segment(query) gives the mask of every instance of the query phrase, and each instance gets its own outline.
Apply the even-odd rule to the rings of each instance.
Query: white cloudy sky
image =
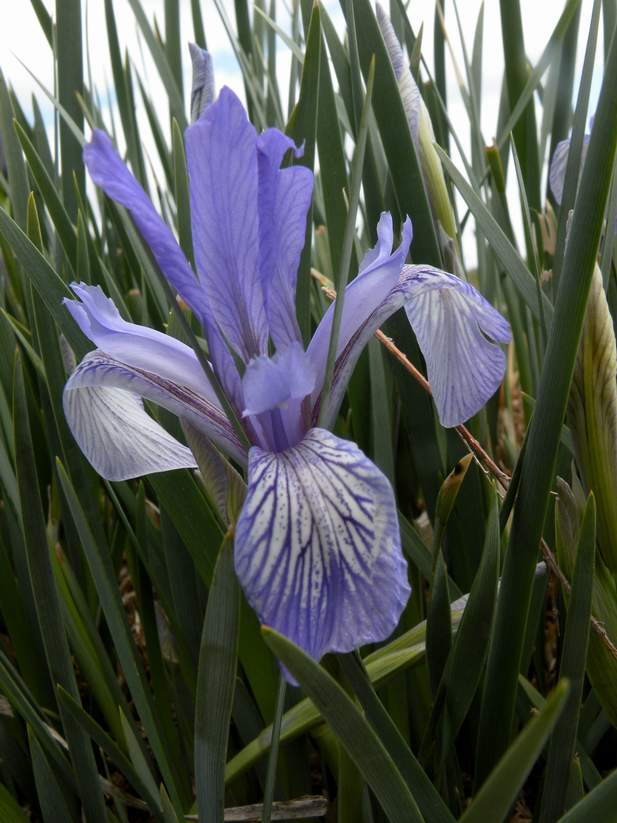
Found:
[[[10,14],[4,13],[0,27],[0,67],[28,110],[30,94],[42,95],[20,61],[48,88],[53,88],[52,55],[28,0],[14,0],[10,5]],[[500,87],[503,68],[498,0],[485,0],[482,112],[482,121],[485,140],[489,142],[495,135]],[[104,97],[111,84],[103,0],[83,0],[86,17],[85,33],[89,58],[95,82]],[[202,10],[208,43],[214,59],[217,87],[227,83],[242,96],[241,79],[213,0],[202,0]],[[538,59],[563,8],[565,0],[521,0],[527,53],[533,62]],[[154,98],[164,93],[155,68],[148,57],[147,49],[140,41],[137,27],[128,0],[113,0],[121,45],[127,48],[139,72],[145,78]],[[432,66],[434,0],[412,0],[409,13],[415,32],[424,24],[423,51],[428,64]],[[469,144],[465,111],[457,91],[455,74],[449,61],[449,103],[450,115],[465,148]],[[459,0],[464,37],[469,51],[482,0]],[[447,24],[455,58],[462,67],[461,50],[451,2],[447,2]],[[190,0],[178,0],[181,9],[182,35],[187,42],[192,38]],[[163,29],[163,0],[141,0],[150,20],[155,16]],[[600,47],[590,109],[594,110],[601,78],[602,31],[600,33]],[[588,31],[592,0],[582,0],[581,35],[585,36]],[[341,24],[339,0],[321,0],[337,25]],[[281,42],[280,53],[281,73],[289,66],[290,54]],[[585,44],[581,39],[577,59],[579,76]],[[233,0],[223,0],[223,5],[233,21]],[[187,79],[190,68],[187,50],[185,55]],[[286,8],[286,0],[279,0],[278,8]],[[53,0],[44,0],[49,9],[53,8]],[[40,101],[43,109],[51,114],[49,106]]]

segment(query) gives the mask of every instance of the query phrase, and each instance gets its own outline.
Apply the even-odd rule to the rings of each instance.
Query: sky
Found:
[[[52,110],[24,65],[48,89],[53,89],[53,67],[52,54],[28,0],[15,0],[11,5],[11,13],[3,15],[0,31],[0,68],[17,93],[26,111],[30,111],[30,96],[35,93],[51,125]],[[490,143],[495,135],[503,65],[498,0],[485,0],[482,105],[482,125],[485,142]],[[107,91],[112,87],[103,0],[82,0],[85,18],[84,34],[92,77],[103,98],[113,105]],[[213,56],[217,88],[227,84],[243,97],[242,81],[228,39],[213,0],[202,0],[202,12],[208,45]],[[154,100],[165,93],[146,47],[140,39],[136,22],[128,0],[113,0],[121,46],[127,49],[137,69],[146,80]],[[526,50],[532,63],[539,58],[564,6],[564,0],[521,0]],[[469,146],[468,128],[464,105],[458,91],[453,59],[463,71],[462,52],[451,0],[446,1],[446,21],[453,56],[447,56],[449,113],[466,152]],[[423,55],[431,68],[435,0],[413,0],[409,4],[409,16],[415,33],[423,26]],[[463,37],[469,53],[482,0],[458,0]],[[191,0],[178,0],[181,11],[182,38],[188,43],[192,39]],[[142,5],[150,21],[155,17],[163,29],[164,0],[142,0]],[[600,31],[597,68],[593,85],[590,112],[594,110],[601,80],[602,31]],[[280,76],[287,76],[291,58],[289,49],[280,41],[278,57]],[[342,27],[342,16],[338,0],[321,0],[337,27]],[[585,36],[589,28],[592,0],[581,0],[581,37]],[[184,49],[185,87],[189,87],[190,65],[188,49]],[[234,16],[234,0],[222,0],[222,5],[233,22]],[[581,39],[577,56],[577,78],[582,64],[584,43]],[[286,0],[278,0],[277,6],[283,21]],[[43,0],[50,11],[54,2]]]

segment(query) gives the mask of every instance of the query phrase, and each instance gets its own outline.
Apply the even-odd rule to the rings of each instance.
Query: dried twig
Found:
[[[290,801],[273,802],[271,820],[294,820],[322,818],[326,816],[328,804],[327,798],[320,796],[313,796]],[[241,821],[245,823],[249,821],[261,821],[263,807],[262,803],[244,806],[226,808],[224,812],[224,821]],[[199,820],[197,815],[186,815],[185,819],[191,821]]]

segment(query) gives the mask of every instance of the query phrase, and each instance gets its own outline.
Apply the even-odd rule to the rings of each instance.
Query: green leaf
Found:
[[[64,627],[49,554],[44,513],[38,491],[40,487],[36,467],[21,359],[17,355],[15,368],[14,399],[14,416],[17,480],[22,506],[22,524],[27,554],[28,566],[39,626],[49,668],[54,682],[63,686],[76,699],[80,699]],[[71,752],[81,799],[88,816],[94,822],[105,823],[105,808],[92,749],[88,739],[70,717],[63,715],[62,719]]]
[[[38,801],[44,821],[52,823],[57,820],[70,821],[75,820],[75,815],[71,813],[65,794],[42,748],[32,730],[28,728],[29,745]]]
[[[607,65],[568,241],[562,270],[552,326],[542,370],[536,406],[526,441],[517,499],[514,509],[509,548],[505,559],[493,641],[490,652],[480,725],[479,742],[481,755],[480,776],[486,775],[491,765],[505,751],[512,726],[518,677],[538,548],[548,507],[548,499],[554,475],[562,423],[564,417],[594,269],[610,180],[605,170],[613,167],[617,142],[617,88],[612,79],[617,71],[617,39],[613,44]],[[500,724],[495,728],[495,717],[500,717]]]
[[[0,784],[0,818],[7,823],[29,823],[29,818],[21,808],[15,799],[4,785]]]
[[[564,708],[570,689],[567,681],[561,680],[540,712],[532,718],[512,744],[490,774],[471,804],[460,819],[462,823],[484,823],[488,820],[503,820],[532,768]]]
[[[371,788],[387,816],[393,823],[404,820],[410,823],[423,821],[421,813],[403,778],[379,738],[350,698],[329,674],[295,645],[271,629],[263,628],[263,633],[267,643],[301,685],[325,718],[367,783]]]
[[[302,72],[299,99],[291,115],[285,131],[299,145],[304,144],[304,153],[299,162],[312,171],[314,166],[317,131],[321,55],[320,6],[315,4],[311,15],[307,38],[305,57]],[[310,296],[311,278],[310,274],[313,209],[311,205],[307,217],[307,228],[304,248],[301,256],[297,279],[296,308],[299,326],[305,343],[310,339]]]
[[[549,744],[540,817],[540,823],[549,823],[560,818],[565,810],[578,730],[579,716],[584,684],[589,637],[595,561],[596,511],[594,498],[592,493],[588,499],[581,527],[576,553],[576,563],[568,606],[559,676],[566,679],[572,684],[564,712],[556,725]]]
[[[200,823],[223,820],[225,792],[224,773],[236,673],[240,606],[239,589],[233,563],[233,538],[226,537],[220,551],[209,595],[200,648],[195,717],[195,775]]]
[[[58,97],[59,103],[72,119],[79,130],[83,132],[83,114],[78,95],[83,95],[82,23],[81,0],[56,0],[55,54],[57,71]],[[77,215],[77,201],[74,186],[74,178],[80,193],[84,191],[85,179],[81,145],[66,122],[61,118],[60,127],[61,180],[64,205],[69,215],[75,220]]]
[[[613,771],[610,775],[603,780],[600,784],[561,818],[560,823],[588,823],[592,821],[604,821],[608,823],[615,820],[615,810],[617,806],[617,771]]]
[[[349,26],[350,5],[352,5],[356,23],[357,44],[362,71],[367,80],[371,61],[375,56],[375,84],[373,107],[397,199],[400,218],[412,215],[414,226],[413,256],[417,261],[437,266],[441,265],[441,254],[417,156],[395,76],[372,8],[369,0],[357,0],[353,4],[343,3]]]
[[[58,476],[76,528],[94,581],[104,614],[112,636],[125,677],[137,710],[143,723],[155,756],[169,788],[172,793],[176,792],[172,769],[160,736],[142,665],[136,653],[108,550],[97,545],[72,483],[59,459],[57,463]],[[176,794],[174,805],[181,809],[180,801]]]

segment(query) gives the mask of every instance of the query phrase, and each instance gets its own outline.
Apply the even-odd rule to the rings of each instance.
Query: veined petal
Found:
[[[345,291],[343,312],[337,348],[337,357],[343,352],[356,332],[371,315],[382,303],[397,284],[412,238],[412,222],[407,218],[403,226],[401,243],[396,250],[392,252],[393,239],[392,220],[390,213],[383,213],[377,226],[378,240],[376,246],[366,254],[361,264],[358,276],[348,285]],[[321,389],[324,376],[334,313],[334,304],[332,304],[322,319],[308,347],[307,352],[313,361],[318,376],[314,399]]]
[[[91,142],[84,148],[84,160],[93,182],[103,190],[107,196],[127,209],[160,268],[172,287],[176,290],[202,322],[206,309],[204,292],[170,229],[158,214],[141,186],[121,160],[108,136],[102,131],[94,129]]]
[[[291,149],[296,157],[301,156],[303,150],[298,150],[292,140],[276,129],[270,129],[259,136],[257,144],[258,152],[260,267],[261,279],[270,334],[277,348],[301,339],[296,317],[295,292],[298,268],[301,254],[305,242],[307,214],[311,203],[313,184],[313,173],[302,165],[281,169],[280,165],[286,152]]]
[[[276,454],[253,447],[249,454],[249,483],[247,497],[235,531],[235,568],[245,593],[261,622],[280,631],[317,660],[328,651],[348,652],[364,644],[384,640],[395,629],[410,592],[406,564],[401,551],[400,536],[393,491],[386,477],[353,443],[339,439],[323,429],[312,429],[296,447]]]
[[[556,202],[560,205],[562,200],[570,148],[571,137],[558,143],[552,157],[549,170],[549,184]],[[580,160],[579,179],[586,158],[590,136],[589,134],[584,134]]]
[[[243,415],[251,424],[255,433],[254,443],[272,451],[282,451],[299,442],[310,426],[310,396],[315,386],[316,374],[312,363],[299,341],[293,343],[277,351],[272,358],[263,356],[250,361],[243,377],[244,410]]]
[[[566,139],[558,143],[553,154],[550,165],[549,174],[549,184],[556,202],[560,205],[563,195],[563,190],[565,181],[565,177],[570,145],[570,139]]]
[[[84,358],[68,380],[64,390],[63,401],[67,421],[78,444],[95,469],[107,479],[120,480],[169,469],[195,465],[190,451],[180,444],[145,412],[141,397],[164,407],[203,432],[228,454],[240,462],[246,461],[246,453],[223,412],[206,398],[181,385],[155,374],[118,361],[101,351],[94,351]]]
[[[246,363],[254,356],[267,353],[268,332],[259,269],[259,250],[257,150],[257,135],[236,95],[224,86],[217,101],[207,107],[197,122],[187,129],[185,137],[190,194],[194,249],[198,272],[206,294],[210,316],[230,344]]]
[[[201,48],[192,42],[188,44],[192,62],[192,82],[190,106],[191,119],[192,123],[199,118],[208,105],[212,103],[215,97],[214,80],[214,74],[211,56],[207,50]]]
[[[498,389],[505,372],[506,358],[498,343],[510,343],[511,331],[508,323],[471,285],[450,274],[428,266],[408,266],[405,274],[411,278],[405,308],[427,366],[427,373],[441,424],[447,428],[459,425],[479,411]]]
[[[170,336],[144,326],[128,322],[123,319],[113,301],[105,295],[99,286],[72,283],[71,288],[81,302],[66,299],[64,303],[81,330],[98,348],[117,360],[140,369],[155,373],[166,379],[179,383],[204,396],[214,405],[221,407],[201,367],[195,353],[189,346]]]
[[[459,425],[479,411],[497,389],[504,375],[506,362],[504,354],[496,343],[510,343],[511,333],[509,324],[471,285],[450,274],[428,266],[404,266],[398,283],[364,323],[359,325],[336,361],[325,426],[331,426],[334,422],[347,385],[360,354],[374,334],[391,315],[404,306],[426,362],[428,375],[441,424],[447,428]],[[313,422],[318,418],[319,406],[317,401],[313,413]]]

